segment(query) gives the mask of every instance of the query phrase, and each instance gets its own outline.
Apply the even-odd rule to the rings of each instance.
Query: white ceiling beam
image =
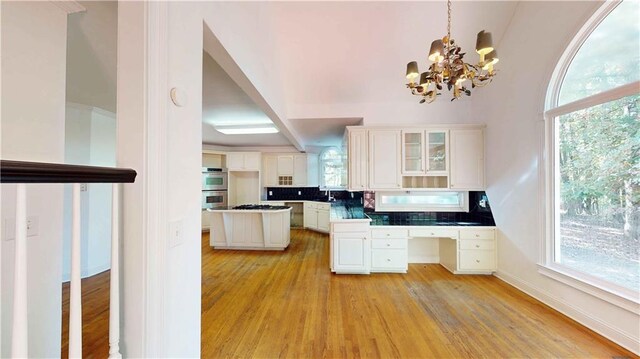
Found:
[[[55,1],[50,1],[68,14],[78,13],[81,12],[85,12],[86,8],[79,3],[79,2],[71,0],[59,0]]]

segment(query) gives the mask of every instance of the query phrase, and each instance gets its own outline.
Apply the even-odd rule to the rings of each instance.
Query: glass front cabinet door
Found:
[[[446,175],[448,172],[448,131],[444,130],[429,130],[426,132],[427,144],[427,163],[426,170],[427,174],[436,175]]]
[[[425,156],[425,131],[402,131],[402,175],[408,175],[425,174],[426,165]]]

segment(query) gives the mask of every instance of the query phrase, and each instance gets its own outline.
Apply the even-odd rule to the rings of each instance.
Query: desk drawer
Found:
[[[359,222],[339,222],[331,223],[331,227],[333,232],[369,232],[369,222],[357,221]]]
[[[406,270],[408,266],[407,251],[406,249],[375,249],[371,251],[372,255],[372,260],[371,265],[372,269],[404,269]]]
[[[372,248],[377,249],[407,249],[407,238],[391,238],[389,239],[372,239]]]
[[[429,228],[413,229],[409,230],[409,237],[428,238],[449,238],[458,239],[458,229],[444,228],[435,228],[431,227],[433,228]]]
[[[460,262],[459,266],[461,270],[493,271],[495,270],[495,252],[491,250],[460,250],[459,255]]]
[[[495,239],[495,229],[490,228],[488,229],[460,229],[460,239]]]
[[[403,229],[373,229],[371,230],[372,234],[372,238],[381,238],[379,239],[386,238],[407,238],[407,230]]]
[[[469,239],[465,240],[460,240],[460,250],[494,250],[495,246],[494,240],[472,240]]]

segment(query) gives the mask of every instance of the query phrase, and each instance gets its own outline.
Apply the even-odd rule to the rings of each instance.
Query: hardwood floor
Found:
[[[109,324],[109,304],[110,272],[106,271],[88,278],[82,279],[81,285],[82,289],[83,355],[84,358],[107,358],[109,350],[108,338]],[[68,282],[62,285],[62,337],[61,358],[68,358],[69,304],[69,295],[70,287]]]
[[[202,236],[202,357],[271,358],[283,357],[304,358],[339,358],[343,357],[384,358],[398,357],[417,358],[586,358],[638,357],[494,277],[488,276],[454,276],[438,265],[410,265],[409,274],[333,275],[328,270],[329,236],[303,230],[292,230],[292,243],[285,252],[231,251],[214,251],[209,247],[207,233]],[[108,351],[108,271],[83,281],[83,351],[86,357],[105,358]],[[66,327],[68,305],[63,304],[63,333]],[[63,296],[68,304],[68,290],[63,288]],[[63,337],[63,356],[66,356],[65,341]]]

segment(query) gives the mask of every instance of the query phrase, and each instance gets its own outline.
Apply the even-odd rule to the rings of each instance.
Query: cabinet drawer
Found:
[[[494,240],[460,240],[460,250],[494,250],[495,246]]]
[[[460,263],[459,261],[459,266],[461,270],[495,271],[495,252],[492,250],[460,250],[459,255]]]
[[[458,229],[444,228],[423,228],[421,229],[415,229],[409,230],[409,237],[428,238],[449,238],[458,239]]]
[[[372,255],[372,260],[371,265],[372,269],[406,269],[408,266],[407,253],[407,249],[375,249],[371,251]]]
[[[327,203],[316,203],[316,208],[319,210],[327,210],[327,211],[331,209],[331,204]]]
[[[312,202],[305,202],[304,204],[304,208],[307,209],[317,209],[317,204]]]
[[[460,239],[495,239],[495,229],[491,228],[492,229],[460,229]]]
[[[372,239],[372,248],[379,249],[407,249],[407,238],[390,238],[388,239]]]
[[[406,238],[407,236],[407,230],[401,229],[372,229],[372,238]]]
[[[357,222],[353,223],[349,222],[336,222],[332,224],[332,232],[369,232],[369,222]]]

